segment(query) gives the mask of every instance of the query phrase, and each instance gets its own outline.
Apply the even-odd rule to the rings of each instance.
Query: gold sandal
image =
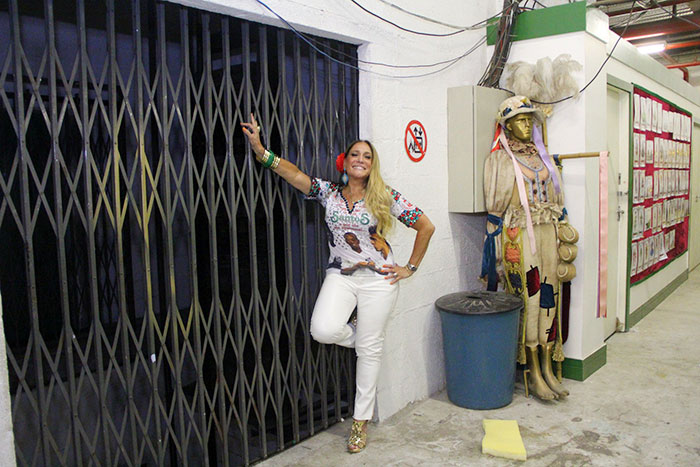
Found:
[[[367,441],[367,432],[361,428],[366,425],[367,421],[353,421],[350,435],[348,439],[347,444],[348,451],[352,453],[356,453],[362,451],[366,447]]]

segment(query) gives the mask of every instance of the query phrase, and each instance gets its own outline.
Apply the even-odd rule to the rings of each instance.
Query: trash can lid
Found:
[[[511,311],[515,309],[519,309],[523,307],[523,300],[519,297],[505,292],[491,291],[474,291],[470,292],[459,292],[446,295],[440,298],[436,302],[436,306],[438,310],[462,315],[485,314],[490,314]]]

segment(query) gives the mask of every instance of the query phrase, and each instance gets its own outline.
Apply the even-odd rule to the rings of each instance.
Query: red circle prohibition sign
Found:
[[[420,162],[424,157],[427,150],[427,134],[422,124],[417,120],[412,120],[406,127],[404,140],[405,146],[405,150],[409,158],[414,162]],[[416,153],[420,153],[420,155],[416,157],[412,155]]]

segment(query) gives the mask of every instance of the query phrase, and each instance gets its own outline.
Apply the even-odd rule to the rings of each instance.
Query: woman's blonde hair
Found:
[[[366,185],[365,198],[365,203],[369,211],[378,221],[376,230],[378,234],[384,237],[390,233],[394,223],[394,219],[390,212],[391,200],[389,189],[381,176],[379,159],[375,148],[371,142],[367,140],[354,140],[347,148],[344,154],[348,155],[355,144],[362,142],[366,143],[370,148],[372,155],[372,162],[368,179]]]

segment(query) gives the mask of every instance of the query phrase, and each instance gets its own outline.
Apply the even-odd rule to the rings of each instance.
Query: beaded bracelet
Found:
[[[270,167],[270,169],[274,170],[275,169],[278,167],[281,160],[281,159],[279,156],[275,156],[273,161]]]

